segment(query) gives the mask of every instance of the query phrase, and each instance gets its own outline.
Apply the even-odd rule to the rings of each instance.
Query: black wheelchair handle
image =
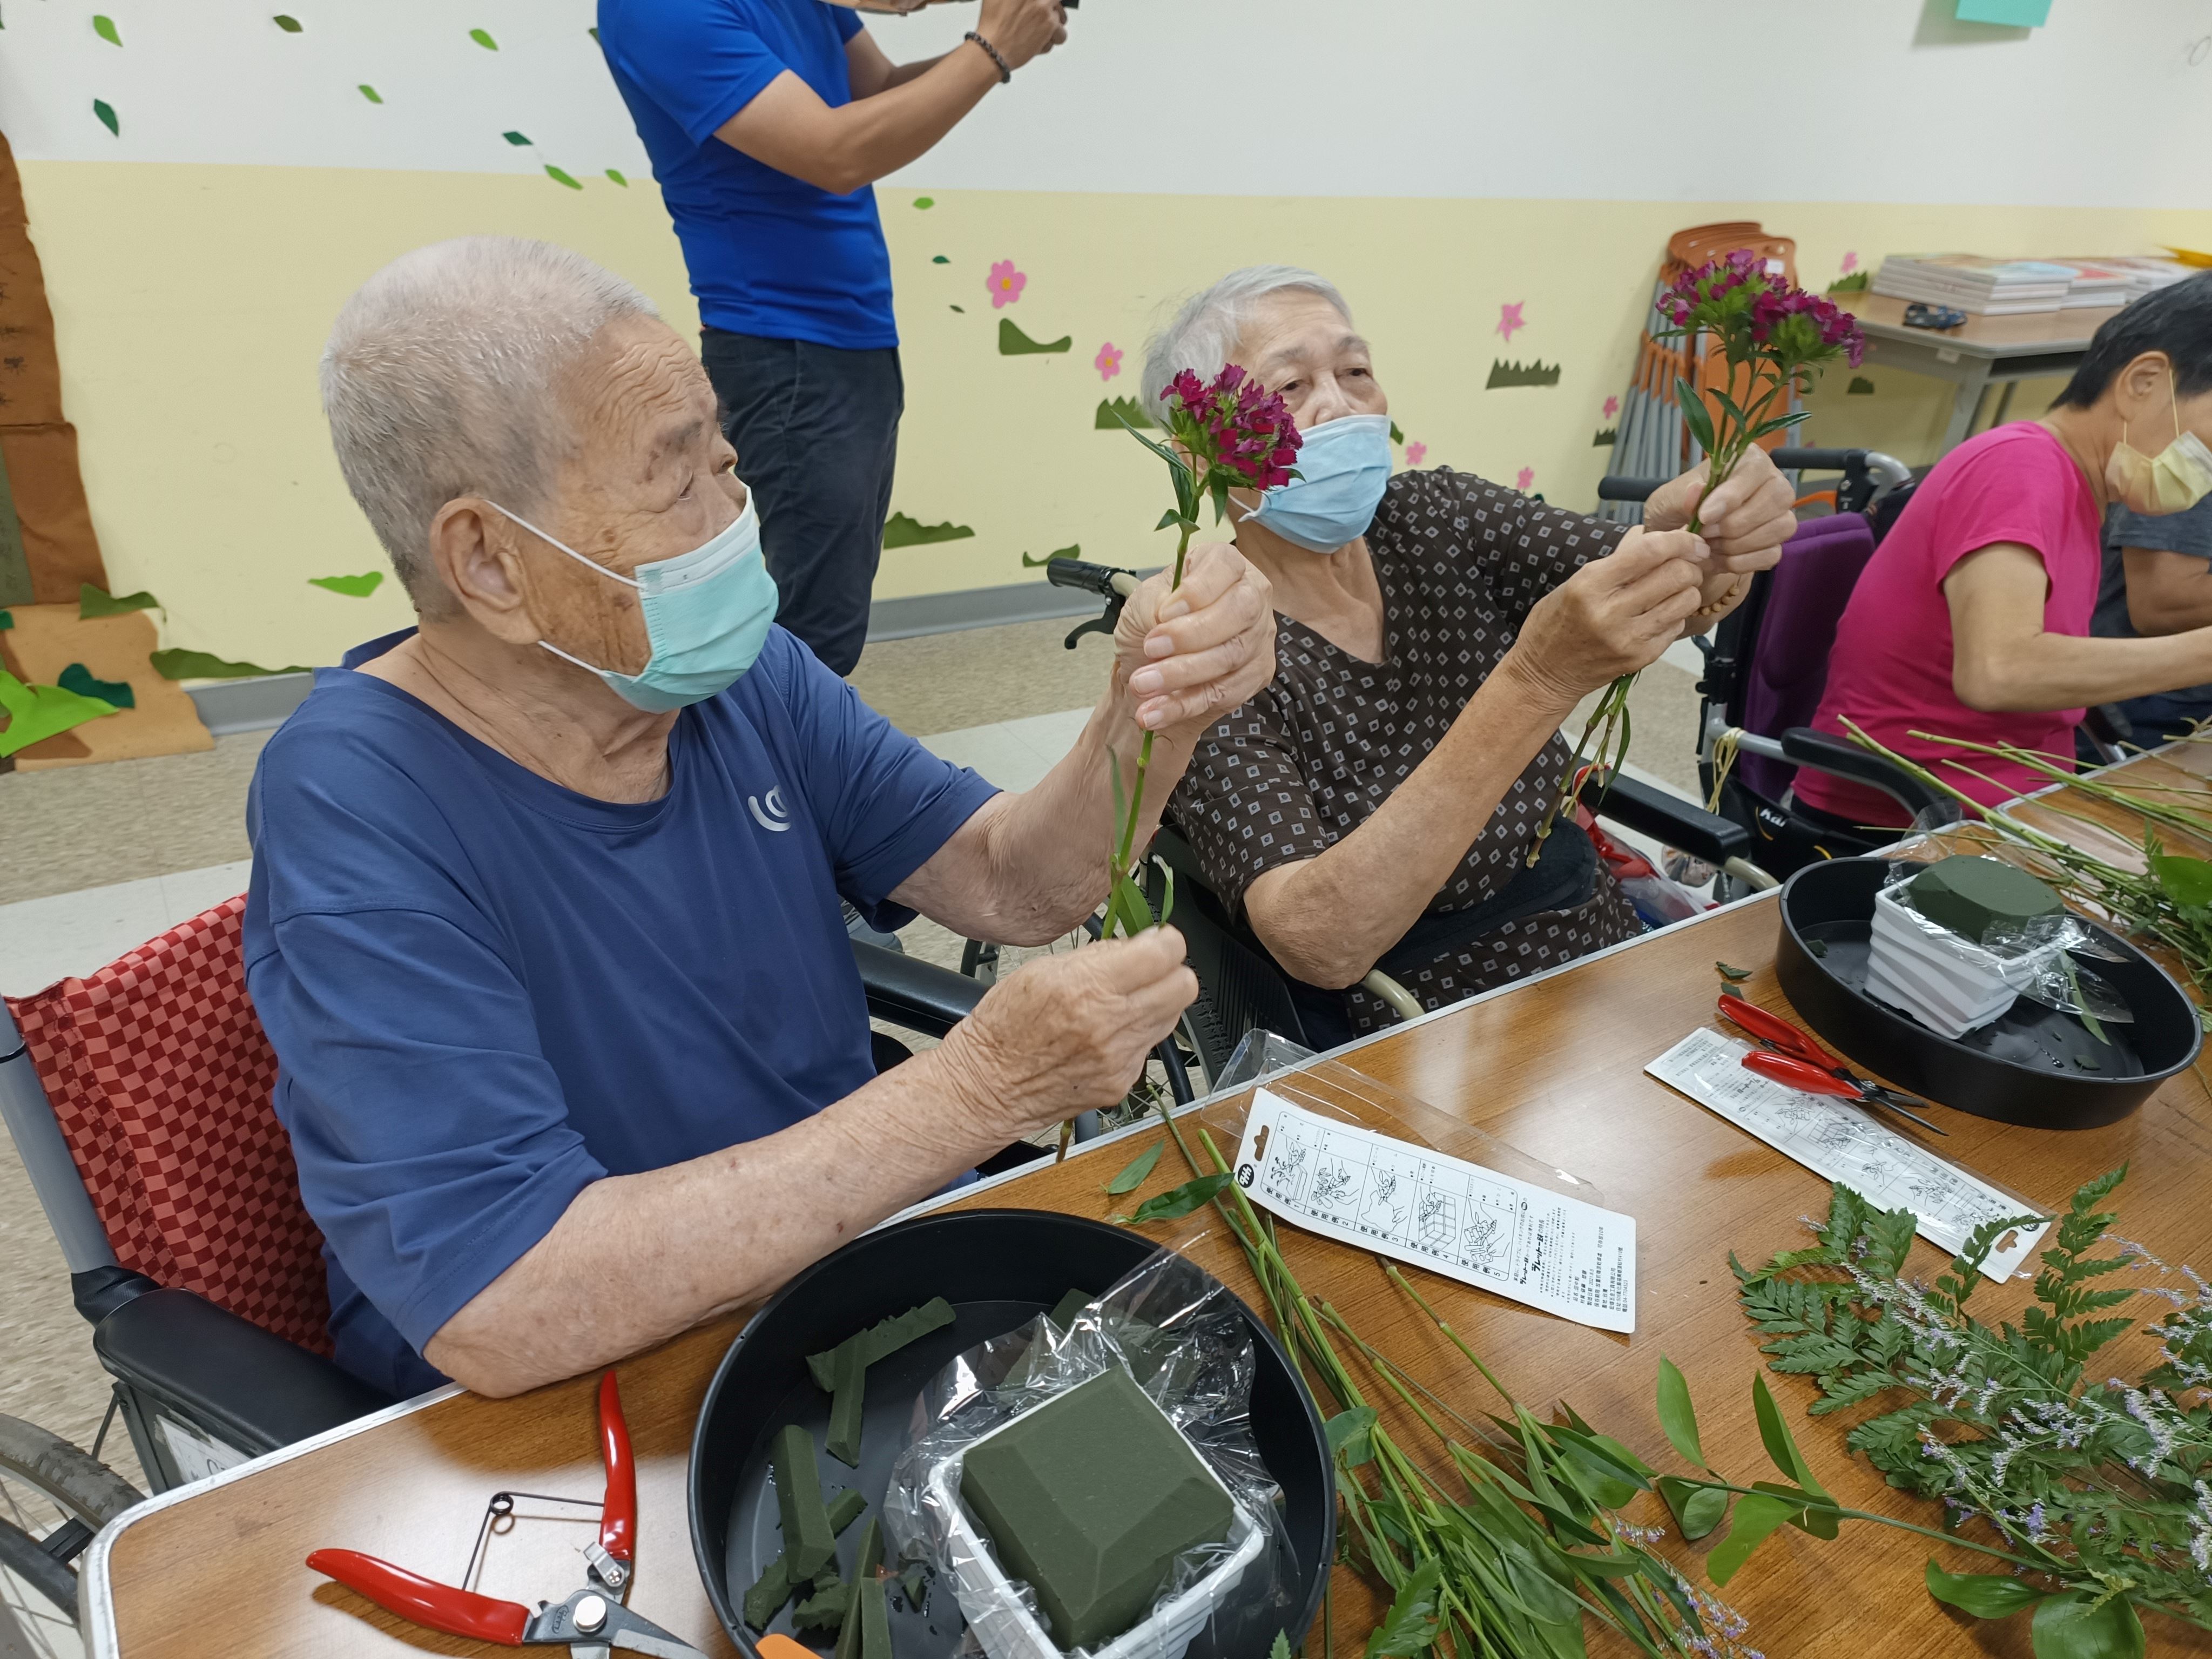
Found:
[[[1845,471],[1863,469],[1869,452],[1863,449],[1804,448],[1784,447],[1771,452],[1770,458],[1778,469],[1824,471]]]
[[[1141,580],[1133,571],[1066,558],[1052,558],[1045,566],[1048,584],[1087,591],[1109,600],[1126,597],[1135,591]]]

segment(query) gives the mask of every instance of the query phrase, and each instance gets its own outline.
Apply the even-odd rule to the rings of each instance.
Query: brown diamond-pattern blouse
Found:
[[[1373,665],[1351,655],[1298,622],[1278,616],[1277,673],[1271,684],[1206,733],[1169,805],[1217,891],[1234,904],[1266,870],[1316,857],[1362,824],[1430,753],[1510,647],[1530,607],[1585,562],[1612,550],[1626,529],[1554,507],[1472,475],[1440,468],[1395,477],[1366,537],[1384,605],[1384,661]],[[1633,937],[1641,927],[1612,877],[1601,870],[1596,894],[1578,909],[1514,921],[1401,979],[1431,1009]],[[1571,752],[1554,736],[1511,787],[1429,909],[1450,912],[1480,903],[1510,881],[1541,821]],[[1357,988],[1346,995],[1354,1029],[1376,1030],[1394,1018],[1384,1005]]]

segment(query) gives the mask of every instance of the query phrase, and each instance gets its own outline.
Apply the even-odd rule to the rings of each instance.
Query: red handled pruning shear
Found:
[[[536,1609],[434,1581],[380,1559],[348,1549],[319,1549],[307,1557],[306,1565],[417,1625],[442,1633],[509,1646],[567,1645],[574,1659],[611,1659],[616,1649],[669,1659],[705,1659],[700,1650],[628,1610],[622,1600],[633,1576],[636,1523],[635,1468],[614,1371],[603,1375],[598,1399],[601,1450],[607,1476],[598,1539],[585,1548],[586,1584],[556,1603],[540,1602]],[[493,1499],[485,1521],[512,1512],[513,1498],[538,1494],[500,1493]],[[762,1647],[763,1659],[785,1659],[781,1651]]]
[[[1878,1106],[1942,1135],[1948,1133],[1905,1105],[1911,1098],[1857,1076],[1804,1030],[1789,1020],[1736,996],[1723,995],[1717,1000],[1720,1015],[1766,1046],[1743,1056],[1742,1066],[1754,1073],[1804,1092],[1848,1099],[1864,1106]]]

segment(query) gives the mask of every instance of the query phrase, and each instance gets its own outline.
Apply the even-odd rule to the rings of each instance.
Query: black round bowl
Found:
[[[786,1423],[801,1422],[823,1438],[830,1401],[812,1382],[804,1358],[884,1318],[940,1296],[954,1304],[957,1322],[913,1343],[869,1370],[860,1470],[853,1474],[823,1454],[824,1476],[846,1473],[875,1510],[887,1486],[892,1462],[909,1441],[914,1403],[930,1378],[957,1354],[1052,1309],[1071,1287],[1102,1293],[1159,1248],[1137,1232],[1048,1211],[985,1210],[925,1216],[861,1237],[798,1275],[757,1316],[732,1346],[710,1384],[695,1433],[689,1474],[690,1522],[696,1559],[715,1613],[744,1659],[758,1658],[741,1613],[744,1595],[782,1547],[769,1464],[771,1439]],[[1255,1614],[1266,1628],[1239,1629],[1232,1613],[1193,1644],[1189,1659],[1245,1659],[1265,1653],[1279,1627],[1297,1644],[1316,1619],[1335,1551],[1335,1508],[1330,1458],[1320,1414],[1295,1369],[1267,1326],[1245,1307],[1257,1363],[1249,1416],[1260,1451],[1280,1488],[1295,1569],[1296,1618]],[[891,1636],[897,1659],[950,1659],[964,1626],[948,1587],[935,1586],[919,1612],[893,1597]],[[849,1573],[863,1522],[841,1539],[841,1562]],[[788,1609],[770,1627],[789,1632]]]
[[[2028,1127],[2066,1129],[2106,1126],[2132,1112],[2166,1080],[2193,1063],[2203,1038],[2197,1012],[2189,998],[2163,969],[2124,939],[2084,921],[2122,959],[2094,962],[2094,970],[2125,1000],[2135,1020],[2105,1024],[2106,1042],[2094,1036],[2078,1017],[2021,998],[1996,1021],[1952,1041],[1864,992],[1875,896],[1889,876],[1887,860],[1863,858],[1814,863],[1792,874],[1783,890],[1777,972],[1781,987],[1807,1025],[1846,1058],[1931,1101],[1977,1115]]]

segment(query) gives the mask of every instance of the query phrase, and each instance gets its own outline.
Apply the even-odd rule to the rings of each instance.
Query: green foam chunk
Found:
[[[866,1498],[856,1490],[848,1489],[840,1492],[827,1506],[832,1534],[841,1534],[866,1510]]]
[[[755,1630],[764,1630],[789,1600],[794,1589],[787,1572],[787,1556],[781,1553],[761,1577],[747,1591],[744,1599],[744,1617],[747,1625]]]
[[[1126,1370],[1117,1366],[975,1444],[964,1457],[961,1493],[989,1537],[1005,1571],[1031,1587],[1058,1647],[1095,1646],[1118,1636],[1146,1616],[1166,1585],[1173,1560],[1186,1549],[1227,1540],[1235,1511],[1227,1493],[1187,1441]]]
[[[778,1435],[772,1460],[788,1572],[794,1580],[810,1580],[836,1553],[835,1536],[823,1498],[813,1439],[805,1426],[789,1424]]]
[[[793,1608],[793,1628],[838,1632],[847,1617],[854,1588],[840,1580],[824,1588],[817,1588],[813,1595]]]
[[[1925,918],[1979,943],[1993,924],[2012,927],[2059,911],[2063,905],[2053,889],[2014,866],[1995,859],[1974,855],[1954,855],[1927,866],[1910,883],[1913,904]]]
[[[866,1646],[867,1604],[873,1601],[880,1616],[883,1611],[883,1595],[877,1574],[884,1554],[879,1522],[872,1516],[861,1536],[852,1584],[852,1595],[840,1628],[835,1650],[836,1659],[874,1659],[874,1652]],[[881,1659],[890,1659],[887,1625]]]
[[[1094,1299],[1090,1292],[1071,1288],[1047,1316],[1050,1323],[1062,1332],[1069,1331],[1077,1315]]]
[[[860,1659],[894,1659],[891,1647],[884,1586],[881,1578],[872,1578],[855,1587],[854,1595],[860,1614]]]
[[[866,1389],[866,1352],[862,1344],[842,1345],[836,1352],[834,1395],[827,1442],[828,1452],[849,1467],[857,1468],[860,1459]]]
[[[840,1343],[835,1349],[807,1356],[807,1364],[816,1385],[825,1392],[833,1392],[836,1385],[836,1364],[839,1354],[849,1347],[860,1347],[864,1353],[863,1366],[872,1366],[922,1336],[952,1323],[956,1316],[950,1304],[939,1297],[902,1314],[888,1318]]]

